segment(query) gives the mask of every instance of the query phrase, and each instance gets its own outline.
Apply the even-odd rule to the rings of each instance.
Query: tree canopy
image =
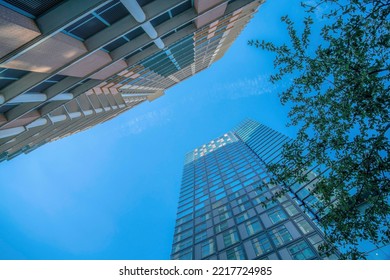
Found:
[[[248,42],[252,45],[275,54],[274,64],[276,71],[270,78],[272,83],[288,83],[287,88],[279,94],[281,103],[290,105],[289,124],[299,129],[295,140],[284,145],[282,162],[268,165],[276,182],[288,188],[292,181],[304,182],[308,179],[304,171],[317,167],[313,170],[317,175],[327,169],[320,177],[312,191],[323,206],[320,221],[330,245],[323,246],[323,251],[328,251],[332,245],[340,249],[342,258],[354,259],[365,258],[365,253],[359,245],[365,240],[379,247],[390,242],[390,197],[390,147],[389,143],[390,129],[389,57],[390,37],[390,1],[382,0],[323,0],[302,5],[307,14],[301,31],[289,16],[282,17],[289,34],[288,41],[282,45],[257,40]],[[314,23],[321,24],[320,32],[321,40],[311,41]],[[321,22],[315,22],[316,12],[322,6],[325,10]]]

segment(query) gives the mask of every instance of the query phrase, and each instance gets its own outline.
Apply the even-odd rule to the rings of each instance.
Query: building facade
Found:
[[[38,1],[17,0],[0,0],[0,108],[0,161],[12,158],[22,153],[27,153],[44,144],[89,128],[114,117],[147,100],[151,101],[163,95],[165,90],[206,68],[223,56],[226,51],[256,11],[263,0],[45,0]]]
[[[291,194],[284,195],[275,200],[270,200],[271,196],[279,191],[281,187],[270,184],[270,175],[265,167],[265,163],[275,160],[280,160],[280,148],[285,141],[290,141],[287,137],[257,122],[246,120],[233,130],[197,148],[186,155],[179,201],[171,258],[176,259],[322,259],[318,251],[318,246],[324,241],[322,232],[315,223],[315,209],[306,214],[303,210],[303,203],[314,203],[312,195],[304,196],[310,189],[312,181],[298,187],[294,184]]]

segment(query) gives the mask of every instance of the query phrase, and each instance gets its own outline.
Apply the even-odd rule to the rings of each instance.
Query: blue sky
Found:
[[[280,17],[288,13],[297,20],[303,16],[297,1],[275,0],[266,2],[222,59],[216,62],[208,69],[166,91],[164,96],[150,103],[146,102],[110,121],[83,132],[43,146],[31,153],[0,164],[0,259],[169,259],[183,164],[185,153],[228,131],[245,118],[252,118],[290,136],[294,136],[295,128],[286,128],[288,108],[282,107],[277,96],[283,86],[270,84],[267,80],[273,70],[272,55],[247,45],[249,39],[262,39],[280,42],[287,36],[284,26],[280,22]]]

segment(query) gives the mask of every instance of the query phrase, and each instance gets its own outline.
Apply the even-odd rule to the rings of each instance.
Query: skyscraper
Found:
[[[73,134],[110,119],[127,110],[147,100],[151,101],[163,95],[165,90],[208,67],[223,55],[264,0],[87,0],[45,0],[39,1],[17,0],[0,1],[0,110],[0,160],[10,159],[23,152],[27,153],[48,142]]]
[[[322,231],[314,224],[315,210],[311,209],[311,213],[305,214],[302,207],[302,203],[311,203],[315,200],[309,192],[312,181],[291,191],[291,195],[283,195],[275,201],[267,199],[280,190],[279,186],[270,184],[270,175],[264,164],[280,158],[280,149],[283,143],[289,139],[285,136],[263,125],[251,120],[246,120],[233,130],[197,148],[186,155],[171,257],[173,259],[322,259],[317,248],[324,241]],[[304,197],[300,192],[305,193]]]

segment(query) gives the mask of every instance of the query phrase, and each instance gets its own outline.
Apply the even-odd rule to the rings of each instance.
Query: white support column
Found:
[[[72,100],[74,96],[73,95],[72,93],[61,93],[63,94],[59,94],[50,99],[50,101],[63,101]]]
[[[132,94],[128,93],[124,93],[123,92],[122,97],[126,98],[127,97],[131,98],[132,97],[147,96],[155,94],[153,93],[140,93]]]
[[[85,116],[92,115],[93,113],[93,111],[91,110],[87,110],[83,111],[83,112]]]
[[[47,124],[47,119],[45,118],[40,118],[36,120],[26,126],[27,129],[33,128],[35,127],[42,126]]]
[[[10,100],[9,103],[21,103],[38,102],[42,102],[47,100],[47,98],[46,94],[40,93],[26,93],[21,95],[20,95]]]
[[[64,114],[60,115],[54,116],[49,116],[50,120],[54,123],[63,121],[67,119],[67,116]]]
[[[121,0],[121,2],[135,19],[137,21],[140,23],[144,22],[146,20],[146,16],[142,9],[136,0]]]
[[[0,139],[12,136],[17,135],[25,131],[26,129],[22,126],[18,126],[20,127],[17,127],[5,129],[0,130]]]
[[[68,114],[71,119],[77,118],[82,116],[81,112],[73,112]]]
[[[156,39],[158,37],[158,33],[157,32],[150,22],[145,22],[145,23],[141,25],[141,26],[151,39]]]
[[[159,49],[163,49],[165,48],[165,44],[163,42],[160,38],[156,38],[158,39],[153,40],[156,45]]]
[[[39,102],[43,102],[47,100],[47,95],[43,93],[37,92],[33,92],[35,93],[29,92],[31,93],[26,93],[18,96],[10,100],[8,103],[14,104],[17,103],[28,103]],[[67,101],[73,99],[73,94],[69,93],[63,93],[55,96],[48,101]],[[0,104],[3,104],[5,99],[3,95],[0,95]]]

